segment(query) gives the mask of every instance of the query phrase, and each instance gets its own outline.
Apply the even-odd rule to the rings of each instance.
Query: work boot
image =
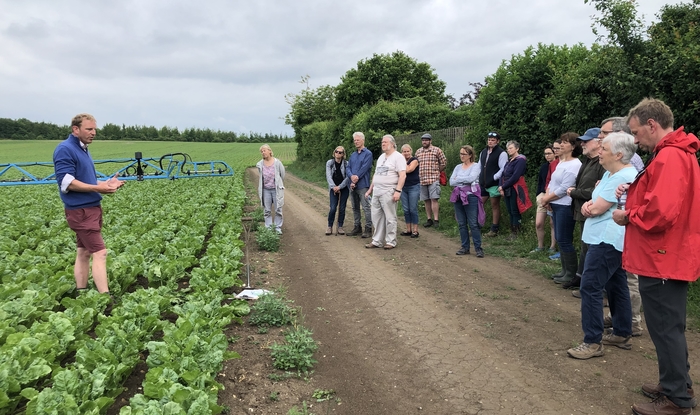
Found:
[[[371,238],[372,236],[372,227],[365,226],[367,227],[363,228],[365,229],[361,236],[363,238]]]
[[[604,355],[604,349],[602,344],[596,344],[583,343],[578,346],[574,348],[567,350],[567,352],[571,357],[584,360],[589,359],[593,357],[599,357]]]
[[[433,223],[434,228],[436,229],[440,229],[439,220],[434,220]]]
[[[571,281],[566,283],[562,284],[562,288],[565,289],[570,289],[579,288],[580,286],[581,281],[581,277],[577,274]]]
[[[648,383],[644,383],[641,388],[644,395],[650,398],[654,399],[658,399],[662,394],[663,390],[660,384]],[[691,399],[691,403],[693,408],[697,407],[697,402],[694,396],[694,392],[692,388],[688,388],[687,391]]]
[[[632,407],[633,413],[637,415],[687,415],[692,414],[692,408],[683,408],[678,406],[671,401],[664,395],[660,395],[658,398],[649,403],[641,404],[634,404]]]
[[[358,225],[356,225],[351,231],[346,234],[348,236],[356,236],[362,233],[362,227]]]
[[[430,218],[428,218],[426,222],[423,226],[427,228],[433,226],[434,223],[432,219]]]

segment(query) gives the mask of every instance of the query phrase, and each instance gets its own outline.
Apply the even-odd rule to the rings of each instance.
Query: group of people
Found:
[[[562,271],[553,276],[556,283],[580,288],[583,343],[567,351],[572,358],[585,359],[604,355],[604,344],[630,350],[630,337],[641,332],[640,306],[644,306],[647,330],[655,346],[659,370],[657,382],[644,383],[640,390],[654,401],[632,406],[636,415],[665,414],[688,415],[696,405],[689,370],[688,351],[685,334],[688,285],[700,275],[700,223],[691,216],[700,210],[700,168],[696,156],[700,143],[695,135],[673,128],[673,113],[663,101],[645,98],[624,117],[605,119],[600,128],[591,128],[582,137],[568,131],[543,151],[547,162],[539,172],[536,224],[539,250],[544,250],[544,226],[549,212],[561,253]],[[355,224],[348,235],[372,238],[365,248],[395,249],[397,242],[397,202],[401,200],[407,225],[403,236],[418,238],[417,198],[424,200],[428,220],[425,226],[439,226],[440,173],[446,169],[444,152],[432,145],[432,137],[427,133],[414,157],[411,147],[405,144],[399,153],[393,136],[382,136],[380,156],[371,180],[372,154],[364,145],[364,134],[357,132],[352,136],[356,149],[348,161],[345,149],[339,145],[325,167],[331,201],[326,234],[332,233],[338,211],[336,233],[342,235],[347,198],[351,196]],[[53,156],[58,187],[70,228],[75,232],[77,249],[74,273],[77,290],[87,289],[90,266],[98,292],[109,294],[106,265],[107,252],[101,233],[102,220],[101,195],[114,193],[125,183],[116,177],[99,182],[88,148],[96,135],[96,121],[90,114],[80,114],[73,118],[69,137],[57,146]],[[505,152],[499,145],[500,135],[494,132],[488,134],[488,144],[478,157],[470,145],[460,147],[460,164],[455,167],[449,180],[461,241],[460,256],[470,253],[470,232],[476,255],[482,258],[481,227],[485,223],[484,203],[491,198],[493,217],[488,235],[499,233],[500,197],[504,197],[510,217],[512,235],[517,235],[521,225],[525,163],[517,142],[508,141]],[[282,233],[285,170],[268,145],[261,146],[262,160],[257,164],[260,174],[258,189],[266,223]],[[582,227],[581,256],[577,256],[572,237],[576,221]],[[650,154],[645,165],[636,153],[637,147]],[[603,297],[607,294],[610,316],[603,316]],[[364,231],[361,222],[361,208],[365,215]],[[273,223],[272,204],[276,206]]]
[[[356,149],[348,160],[346,150],[341,145],[335,148],[333,156],[326,164],[326,175],[330,199],[330,205],[326,235],[333,235],[334,225],[336,235],[358,236],[372,240],[364,246],[369,249],[382,248],[387,250],[394,249],[397,245],[398,228],[397,203],[401,201],[407,229],[399,235],[415,238],[420,236],[418,228],[418,202],[419,198],[425,202],[426,215],[428,219],[424,227],[439,226],[439,202],[441,189],[439,181],[440,172],[446,168],[446,158],[441,149],[432,145],[432,138],[430,134],[423,135],[421,148],[417,150],[414,157],[412,148],[407,144],[398,151],[394,136],[384,135],[381,142],[382,153],[377,160],[375,170],[372,176],[373,154],[365,145],[365,135],[361,132],[354,132],[353,141]],[[354,221],[353,229],[347,234],[344,230],[345,212],[348,196],[350,196]],[[362,211],[365,217],[365,227],[362,226]]]
[[[663,101],[645,98],[624,117],[604,119],[600,128],[591,128],[582,136],[567,132],[544,150],[547,163],[540,171],[537,201],[538,250],[544,250],[544,223],[549,210],[552,214],[554,235],[561,251],[562,272],[551,276],[565,287],[581,287],[572,293],[581,299],[581,321],[584,334],[583,343],[566,351],[572,358],[587,359],[604,355],[604,345],[631,350],[630,337],[642,334],[640,306],[644,306],[647,329],[656,349],[659,371],[659,382],[643,383],[641,390],[652,402],[632,405],[636,415],[665,414],[691,414],[696,404],[689,374],[688,350],[685,336],[688,283],[700,277],[700,255],[693,249],[700,240],[700,222],[692,220],[692,214],[700,208],[700,169],[696,156],[700,143],[695,135],[684,133],[682,126],[674,131],[672,111]],[[579,257],[572,242],[576,222],[581,226],[581,246]],[[645,165],[637,154],[637,147],[650,154]],[[610,312],[604,317],[603,302],[606,294]]]

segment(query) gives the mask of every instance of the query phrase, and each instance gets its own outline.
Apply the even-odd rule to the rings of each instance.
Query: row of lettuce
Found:
[[[74,291],[73,268],[75,257],[74,236],[65,223],[62,205],[53,186],[28,186],[3,189],[4,202],[0,210],[0,329],[0,414],[104,414],[124,390],[124,382],[143,359],[148,367],[140,394],[130,397],[129,404],[121,408],[120,414],[217,414],[223,409],[217,405],[217,395],[222,386],[214,380],[225,359],[237,357],[231,350],[223,329],[250,311],[246,303],[228,298],[224,289],[240,284],[239,273],[243,257],[241,217],[246,196],[240,174],[233,177],[167,181],[132,182],[104,200],[104,235],[109,251],[108,266],[111,291],[117,300],[98,294],[94,289],[78,294]]]

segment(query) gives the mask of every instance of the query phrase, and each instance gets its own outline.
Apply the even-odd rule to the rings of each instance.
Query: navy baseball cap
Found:
[[[591,128],[586,131],[582,136],[578,137],[578,140],[586,142],[597,138],[600,133],[601,129],[596,127],[595,128]]]

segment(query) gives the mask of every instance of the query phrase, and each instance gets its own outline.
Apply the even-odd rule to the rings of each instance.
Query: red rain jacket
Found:
[[[626,203],[629,219],[626,229],[623,256],[623,269],[642,276],[685,281],[696,281],[700,275],[700,168],[695,154],[700,147],[700,142],[694,134],[685,134],[683,126],[662,138],[655,148],[653,158],[630,186]]]

